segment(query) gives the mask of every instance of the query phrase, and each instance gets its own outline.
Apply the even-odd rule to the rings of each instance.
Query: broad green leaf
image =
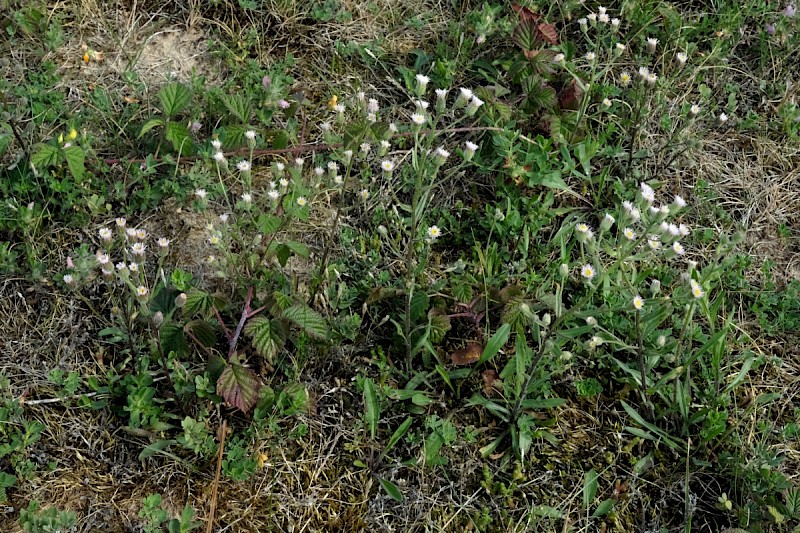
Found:
[[[377,433],[377,427],[380,417],[380,406],[375,388],[374,381],[370,378],[366,378],[364,381],[364,389],[363,393],[365,405],[365,418],[370,431],[371,437],[374,439]]]
[[[186,125],[181,122],[170,122],[167,124],[165,138],[173,144],[173,147],[176,153],[185,154],[192,152],[193,144],[191,139],[191,135]]]
[[[30,160],[31,163],[37,171],[58,164],[59,156],[58,148],[49,144],[40,144],[34,145]]]
[[[589,509],[596,495],[598,487],[598,474],[594,469],[590,469],[585,475],[583,491],[583,501],[584,509]]]
[[[503,324],[488,341],[485,347],[482,355],[478,362],[480,364],[489,361],[500,351],[507,341],[510,335],[511,327],[509,324]]]
[[[285,345],[286,333],[282,324],[276,320],[271,320],[265,317],[259,316],[250,320],[245,327],[245,332],[252,340],[253,346],[261,356],[272,362],[279,351]]]
[[[174,82],[165,86],[159,91],[158,96],[160,100],[163,111],[167,118],[172,118],[189,105],[192,97],[192,92],[188,87],[178,82]]]
[[[390,497],[399,502],[403,501],[403,496],[401,492],[397,486],[391,482],[379,476],[378,475],[378,480],[383,488]]]
[[[163,118],[159,117],[155,117],[148,120],[142,127],[138,136],[138,139],[142,137],[151,130],[156,127],[161,127],[165,124]]]
[[[384,454],[388,452],[392,448],[396,445],[409,429],[413,421],[412,417],[407,417],[402,424],[398,427],[390,438],[388,442],[384,451]]]
[[[237,119],[241,124],[249,124],[251,116],[251,102],[248,97],[240,93],[231,94],[219,93],[221,100],[232,116]]]
[[[258,399],[258,395],[261,384],[253,371],[237,363],[230,363],[221,374],[217,382],[217,393],[224,398],[228,404],[237,408],[244,412],[248,411],[254,406]]]
[[[184,331],[190,333],[204,346],[209,348],[215,346],[217,339],[215,329],[207,320],[197,319],[189,322],[184,326]]]
[[[292,241],[288,241],[284,243],[293,253],[303,258],[308,259],[310,255],[310,251],[308,247],[304,244],[298,242]]]
[[[324,318],[318,313],[305,304],[296,304],[291,306],[283,311],[283,317],[294,323],[306,331],[310,336],[322,340],[327,340],[330,336],[330,331]]]
[[[189,350],[182,325],[171,322],[167,322],[160,327],[158,331],[161,346],[164,353],[174,352],[182,356],[188,354]]]
[[[609,498],[600,503],[591,516],[598,518],[607,515],[613,508],[615,503],[615,499]]]
[[[212,296],[207,292],[196,289],[192,289],[187,294],[187,298],[186,303],[183,309],[184,316],[191,316],[199,314],[203,316],[207,315],[212,308],[213,300]]]
[[[256,224],[257,224],[259,230],[263,235],[268,236],[273,234],[277,231],[280,226],[281,222],[281,218],[273,215],[263,214],[258,216]]]
[[[413,293],[410,304],[411,316],[412,320],[417,321],[422,319],[426,315],[429,305],[429,297],[424,291],[418,291]]]

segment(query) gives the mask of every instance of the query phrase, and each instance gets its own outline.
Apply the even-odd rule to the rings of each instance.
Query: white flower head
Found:
[[[112,230],[108,228],[104,227],[99,230],[99,235],[101,239],[105,241],[109,241],[112,239],[113,235]]]
[[[170,240],[164,237],[162,237],[158,239],[157,244],[161,249],[167,249],[170,243]]]
[[[118,228],[124,228],[126,225],[126,219],[122,217],[120,217],[115,219],[115,223]]]
[[[425,123],[426,119],[424,114],[416,113],[411,115],[411,119],[413,123],[419,126],[423,125]]]
[[[248,193],[243,193],[241,196],[242,201],[243,201],[247,204],[251,203],[252,201],[252,194]]]
[[[131,252],[135,255],[140,255],[138,256],[144,255],[146,248],[145,244],[140,242],[138,242],[133,244],[131,248]]]
[[[276,189],[271,189],[267,194],[269,198],[273,200],[277,200],[279,198],[280,194]]]
[[[685,250],[683,246],[677,241],[675,241],[672,246],[672,249],[676,255],[683,255],[685,254]]]
[[[441,236],[441,232],[440,228],[436,225],[431,225],[433,226],[428,227],[426,232],[429,239],[436,239]]]
[[[390,160],[385,160],[381,162],[381,167],[383,171],[388,173],[392,172],[395,168],[395,164],[394,161]]]
[[[647,38],[647,48],[650,53],[655,53],[658,42],[659,42],[657,38],[649,37],[651,38]]]
[[[248,172],[251,170],[251,166],[250,162],[246,160],[241,160],[237,165],[238,170],[242,172]]]
[[[217,139],[215,139],[211,141],[211,144],[214,149],[218,151],[221,149],[222,143]]]
[[[596,272],[593,266],[589,264],[586,264],[581,267],[581,276],[589,280],[594,279]]]
[[[244,135],[245,135],[246,139],[250,140],[254,140],[256,136],[256,132],[252,130],[247,130]]]
[[[627,239],[631,241],[635,239],[636,238],[636,234],[631,228],[627,227],[623,230],[623,236]]]
[[[325,172],[324,168],[319,166],[318,166],[314,168],[314,174],[319,177],[323,175]]]
[[[303,207],[307,205],[307,200],[305,197],[301,196],[297,198],[296,202],[298,206]]]
[[[633,306],[636,310],[640,310],[643,309],[644,305],[644,300],[640,295],[636,295],[633,299],[632,302]]]
[[[369,198],[370,194],[368,190],[366,189],[362,189],[359,194],[360,197],[362,201],[366,201]]]
[[[195,190],[194,195],[198,198],[202,200],[202,199],[206,199],[207,195],[207,191],[206,190],[201,188],[202,189],[199,189]]]

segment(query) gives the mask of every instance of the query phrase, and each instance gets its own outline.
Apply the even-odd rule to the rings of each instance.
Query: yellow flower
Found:
[[[77,132],[75,128],[72,128],[66,138],[69,141],[75,140],[77,136]]]
[[[329,101],[327,105],[330,110],[333,110],[336,106],[338,102],[338,96],[334,94]]]

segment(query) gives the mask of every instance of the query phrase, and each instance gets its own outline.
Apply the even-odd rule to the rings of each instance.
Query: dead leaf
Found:
[[[453,364],[461,366],[470,365],[478,361],[483,353],[484,347],[480,343],[474,342],[469,342],[466,347],[454,351],[451,355],[451,360]]]
[[[488,369],[483,371],[481,375],[483,380],[483,392],[488,397],[492,396],[497,391],[501,389],[502,383],[496,370],[492,369]]]
[[[583,95],[583,92],[574,79],[568,86],[563,89],[559,95],[559,104],[562,109],[576,110],[579,108],[581,99]]]

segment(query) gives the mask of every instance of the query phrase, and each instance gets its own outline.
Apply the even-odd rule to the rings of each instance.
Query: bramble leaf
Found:
[[[254,406],[258,399],[258,395],[261,385],[256,375],[252,370],[237,363],[230,363],[223,371],[217,382],[217,393],[221,395],[228,404],[237,408],[244,412],[248,411]]]

